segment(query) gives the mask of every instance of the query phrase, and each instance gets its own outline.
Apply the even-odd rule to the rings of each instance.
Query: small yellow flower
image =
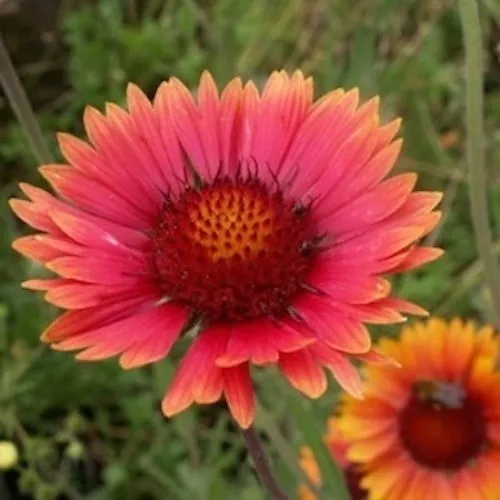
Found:
[[[76,440],[72,440],[68,445],[66,449],[66,455],[72,459],[76,461],[81,459],[83,456],[85,451],[83,446],[81,442]]]
[[[19,457],[19,453],[17,448],[13,442],[9,441],[0,441],[0,470],[7,470],[13,468],[17,464]]]

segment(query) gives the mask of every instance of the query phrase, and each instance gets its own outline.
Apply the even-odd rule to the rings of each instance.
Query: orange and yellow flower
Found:
[[[442,195],[432,192],[413,192],[417,176],[408,173],[386,178],[398,158],[402,140],[395,138],[401,121],[380,125],[378,98],[359,106],[358,91],[336,90],[315,101],[312,80],[298,71],[291,76],[283,71],[272,73],[261,94],[252,81],[244,84],[236,77],[220,94],[209,72],[203,74],[196,97],[175,77],[161,84],[152,102],[133,84],[127,90],[128,111],[109,103],[105,114],[88,107],[83,117],[88,143],[66,134],[59,135],[60,146],[67,163],[42,166],[40,170],[58,196],[24,183],[20,187],[29,200],[11,200],[12,210],[39,233],[15,240],[14,249],[41,262],[58,277],[26,281],[24,287],[45,292],[47,301],[66,310],[41,336],[56,350],[79,351],[78,360],[97,360],[118,355],[124,369],[160,361],[187,330],[196,334],[163,401],[162,410],[168,417],[195,403],[212,403],[224,396],[235,419],[244,428],[252,423],[254,411],[250,366],[276,363],[292,385],[312,398],[322,395],[328,383],[323,368],[330,370],[345,389],[359,396],[361,383],[349,357],[371,360],[378,359],[365,324],[402,322],[404,313],[422,314],[421,308],[392,296],[385,275],[413,268],[436,258],[441,251],[416,245],[438,222],[439,214],[433,211]]]
[[[442,320],[434,319],[404,329],[399,340],[382,339],[379,345],[380,350],[400,363],[402,368],[383,365],[365,367],[364,400],[356,400],[347,396],[342,406],[338,424],[341,432],[348,444],[347,458],[362,468],[364,477],[359,484],[369,491],[367,498],[373,500],[500,500],[500,372],[498,368],[498,342],[491,327],[476,329],[473,323],[456,319],[448,323]]]

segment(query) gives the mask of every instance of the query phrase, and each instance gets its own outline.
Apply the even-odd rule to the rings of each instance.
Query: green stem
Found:
[[[271,499],[278,500],[288,500],[288,497],[278,483],[275,477],[269,460],[267,456],[257,433],[253,427],[251,427],[242,431],[249,454],[253,461],[257,474],[262,485],[269,494]]]
[[[490,290],[494,317],[496,324],[500,326],[500,270],[493,251],[492,237],[489,223],[487,178],[485,168],[483,116],[483,49],[478,4],[476,0],[458,0],[459,11],[463,30],[465,51],[466,103],[467,149],[467,158],[470,189],[470,202],[472,219],[479,254],[484,264],[486,282]]]
[[[321,472],[322,489],[329,498],[337,500],[349,500],[350,496],[343,472],[333,458],[330,451],[325,445],[322,432],[319,428],[316,416],[307,406],[302,396],[295,391],[289,390],[287,400],[289,410],[305,441],[312,450]]]
[[[0,83],[4,91],[16,117],[20,124],[29,142],[33,152],[38,162],[42,164],[52,162],[52,156],[47,146],[33,110],[14,67],[2,38],[0,37]]]
[[[278,454],[280,458],[285,464],[293,475],[301,480],[314,494],[316,498],[323,499],[323,493],[319,491],[317,486],[313,484],[309,477],[300,467],[297,459],[298,454],[293,448],[282,434],[275,419],[261,404],[257,403],[257,409],[255,422],[256,426],[263,430],[268,436],[272,445]]]

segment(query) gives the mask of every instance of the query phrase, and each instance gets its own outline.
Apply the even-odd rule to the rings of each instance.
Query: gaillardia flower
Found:
[[[343,471],[346,485],[351,500],[365,500],[367,497],[367,492],[360,487],[361,472],[358,467],[349,461],[347,457],[348,443],[344,438],[340,429],[337,418],[332,417],[328,421],[327,431],[324,441],[331,454],[332,458]],[[321,473],[315,457],[311,449],[304,446],[300,451],[299,463],[301,468],[314,486],[321,486],[322,480]],[[299,488],[299,500],[315,500],[319,497],[307,486],[303,484]]]
[[[368,500],[498,500],[500,495],[500,378],[498,367],[498,339],[494,337],[492,328],[488,327],[476,330],[472,323],[464,323],[457,319],[447,323],[437,318],[403,329],[400,341],[384,339],[378,344],[382,352],[400,362],[403,368],[377,365],[365,366],[366,382],[364,386],[365,400],[359,401],[347,396],[342,407],[338,426],[348,444],[347,458],[362,467],[364,477],[360,484],[369,491]]]
[[[416,242],[436,225],[439,215],[433,211],[441,195],[429,192],[413,193],[415,174],[403,174],[384,180],[398,157],[402,141],[394,139],[399,127],[399,120],[380,126],[377,98],[358,107],[358,91],[335,90],[314,103],[312,80],[297,72],[291,77],[284,71],[272,73],[261,94],[252,82],[231,81],[220,95],[210,74],[203,73],[196,98],[175,78],[161,84],[152,102],[134,85],[127,87],[128,112],[110,103],[104,115],[88,107],[83,119],[89,143],[62,133],[58,139],[67,164],[42,166],[40,170],[59,197],[24,183],[20,187],[29,199],[10,202],[17,215],[41,233],[18,239],[13,245],[19,252],[43,262],[58,278],[25,282],[25,288],[46,291],[46,300],[66,310],[43,334],[42,339],[58,350],[80,350],[77,359],[95,360],[118,355],[124,369],[162,360],[179,337],[196,326],[197,333],[174,378],[161,408],[168,417],[195,403],[212,403],[224,396],[234,417],[243,428],[251,424],[254,408],[249,366],[277,363],[292,385],[312,397],[318,397],[326,388],[325,366],[351,392],[358,395],[361,384],[348,356],[376,360],[365,323],[393,323],[404,319],[402,313],[422,313],[418,307],[390,296],[390,287],[383,275],[412,268],[439,256],[439,250],[417,247]]]

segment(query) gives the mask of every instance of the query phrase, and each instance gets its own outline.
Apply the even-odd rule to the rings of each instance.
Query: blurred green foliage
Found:
[[[393,280],[396,291],[443,316],[472,316],[483,322],[489,319],[489,303],[475,249],[463,170],[463,57],[459,22],[453,1],[436,0],[359,0],[353,10],[350,0],[290,0],[241,2],[233,0],[103,0],[91,2],[54,2],[53,22],[41,31],[34,23],[27,42],[15,19],[8,23],[6,36],[24,82],[35,105],[43,129],[55,152],[54,131],[65,130],[81,133],[80,117],[86,104],[102,107],[106,101],[122,102],[127,81],[135,81],[151,95],[159,83],[173,74],[194,87],[202,70],[208,67],[221,85],[237,74],[262,82],[273,68],[300,69],[314,77],[318,94],[337,86],[359,86],[364,97],[381,94],[384,117],[404,116],[405,151],[398,169],[419,171],[421,188],[444,190],[446,215],[443,225],[428,240],[447,249],[446,257],[422,270]],[[0,439],[12,439],[20,449],[21,460],[15,469],[0,475],[0,499],[8,500],[16,489],[37,500],[63,498],[97,500],[158,499],[264,499],[246,460],[241,440],[221,407],[196,408],[166,423],[157,407],[182,346],[165,363],[132,372],[122,372],[113,360],[93,365],[77,363],[69,356],[54,353],[38,343],[39,334],[55,314],[40,298],[19,288],[20,281],[40,274],[41,269],[11,252],[10,241],[25,230],[8,210],[6,200],[17,192],[15,182],[25,180],[41,183],[22,133],[8,112],[7,103],[0,98],[1,226],[0,253]],[[498,166],[500,159],[500,64],[494,40],[498,40],[500,15],[494,1],[484,1],[483,22],[486,35],[486,123],[491,205],[495,236],[500,238],[500,191]],[[300,433],[289,424],[285,398],[276,398],[276,392],[286,391],[285,384],[277,384],[272,373],[256,372],[261,401],[295,451],[300,444]],[[334,387],[320,402],[307,403],[322,422],[335,400],[338,390]],[[280,477],[292,492],[299,478],[280,464]],[[32,61],[26,51],[32,45],[44,47]]]

